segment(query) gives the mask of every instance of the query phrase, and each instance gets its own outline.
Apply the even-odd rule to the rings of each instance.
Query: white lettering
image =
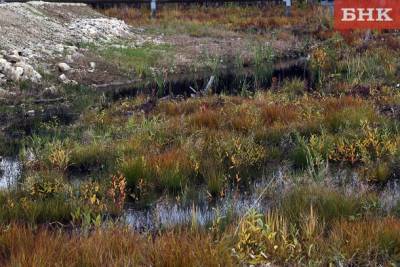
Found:
[[[365,21],[365,17],[367,17],[367,21],[374,21],[373,12],[374,12],[374,8],[368,8],[366,9],[362,8],[358,8],[358,17],[357,21]]]
[[[343,15],[342,20],[343,21],[355,21],[356,19],[355,9],[353,8],[342,8]]]
[[[393,21],[393,20],[388,14],[391,10],[392,12],[392,8],[377,8],[378,13],[378,17],[377,17],[376,21]]]

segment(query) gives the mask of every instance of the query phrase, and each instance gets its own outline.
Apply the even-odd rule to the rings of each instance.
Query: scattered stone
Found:
[[[32,50],[28,48],[24,48],[21,52],[21,56],[27,58],[28,58],[32,57],[33,53],[33,52]]]
[[[0,90],[0,97],[5,98],[13,97],[17,94],[15,92],[11,92],[3,89],[1,87]]]
[[[66,72],[71,70],[71,68],[68,64],[64,63],[60,63],[57,65],[60,72]]]
[[[0,59],[0,72],[4,72],[3,71],[11,66],[11,62],[10,64],[6,59],[1,58],[3,59]]]
[[[78,82],[74,80],[69,80],[69,84],[74,86],[78,85]]]
[[[35,115],[35,110],[30,110],[26,112],[26,116],[30,117],[34,117]]]
[[[64,52],[64,46],[61,44],[56,44],[54,48],[55,51],[61,54],[62,53]]]
[[[12,54],[10,55],[6,55],[5,57],[8,62],[12,63],[16,63],[21,61],[21,56],[17,54]]]
[[[43,71],[50,70],[54,71],[54,65],[48,63],[63,55],[67,55],[64,62],[57,65],[61,73],[71,71],[72,64],[85,57],[84,52],[88,49],[79,48],[73,44],[89,43],[98,46],[115,43],[124,43],[122,41],[129,41],[129,46],[139,47],[146,43],[163,43],[160,37],[150,37],[138,32],[121,20],[105,17],[94,11],[88,5],[76,4],[46,3],[40,2],[14,3],[6,3],[0,7],[0,31],[1,40],[0,61],[0,84],[4,84],[10,81],[28,80],[37,83],[42,80],[42,76],[36,70],[39,65]],[[94,72],[96,66],[95,62],[90,62],[89,72]],[[62,83],[77,84],[76,80],[72,81],[65,77]],[[79,11],[71,7],[79,6]],[[63,20],[58,16],[62,14]]]
[[[21,56],[22,53],[15,50],[10,53],[11,54],[6,54],[5,58],[0,58],[0,83],[3,84],[9,80],[16,82],[22,80],[28,80],[37,83],[43,78],[30,64],[26,63],[25,58]]]
[[[134,46],[140,46],[148,42],[160,43],[160,37],[148,37],[134,29],[123,21],[115,18],[110,18],[103,16],[92,9],[88,5],[68,3],[47,3],[40,1],[29,1],[26,3],[7,3],[1,5],[0,14],[1,19],[0,36],[2,37],[1,48],[7,51],[13,50],[17,50],[21,56],[34,60],[43,61],[48,57],[53,58],[64,53],[68,54],[72,54],[80,50],[77,46],[68,44],[91,43],[96,45],[100,45],[117,40],[123,41],[127,40]],[[79,11],[74,7],[79,5]],[[30,50],[25,50],[28,46]],[[62,19],[59,18],[62,13]],[[17,57],[12,60],[16,61]]]
[[[35,83],[39,83],[41,81],[42,77],[42,75],[37,72],[32,66],[28,65],[26,65],[24,69],[24,73],[22,78],[25,80],[29,80]]]
[[[69,80],[65,74],[61,74],[58,78],[60,82],[65,83],[67,83]]]
[[[72,59],[75,60],[79,59],[85,56],[81,53],[77,52],[76,52],[72,54]]]
[[[22,80],[28,80],[37,83],[42,79],[42,76],[30,65],[26,63],[22,62],[19,62],[14,66],[22,68],[23,70]]]
[[[74,61],[72,57],[72,55],[67,55],[65,59],[65,62],[69,64],[72,64]]]
[[[65,45],[64,50],[66,50],[67,53],[70,54],[74,53],[78,51],[78,47],[74,46],[66,46]]]
[[[66,75],[65,74],[61,74],[58,79],[60,79],[58,80],[64,84],[75,85],[79,84],[74,80],[72,80],[68,79]]]
[[[90,62],[90,68],[88,70],[89,73],[93,73],[95,71],[96,63],[94,62]]]
[[[50,86],[52,87],[45,88],[43,91],[43,96],[46,97],[53,97],[59,94],[59,89],[55,86]]]
[[[5,73],[10,80],[16,82],[20,81],[22,76],[24,72],[24,69],[20,67],[12,67],[5,70]]]

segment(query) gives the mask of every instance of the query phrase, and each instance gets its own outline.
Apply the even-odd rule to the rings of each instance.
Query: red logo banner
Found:
[[[400,0],[334,0],[334,25],[335,29],[339,30],[362,29],[400,29]]]

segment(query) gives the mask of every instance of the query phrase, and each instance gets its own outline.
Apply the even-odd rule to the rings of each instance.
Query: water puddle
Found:
[[[14,158],[0,158],[0,190],[8,190],[15,186],[21,174],[21,166],[20,161]]]
[[[233,66],[229,66],[220,70],[217,74],[213,73],[208,70],[204,70],[194,73],[178,74],[172,75],[164,83],[161,91],[166,97],[168,94],[189,96],[193,93],[192,88],[198,91],[206,87],[212,75],[217,77],[212,85],[213,92],[218,94],[223,92],[229,94],[237,94],[240,92],[232,89],[247,87],[249,91],[255,91],[259,85],[262,88],[270,88],[272,81],[272,77],[277,78],[277,81],[281,82],[285,79],[298,78],[305,80],[310,86],[312,83],[312,78],[307,64],[309,60],[303,56],[296,59],[288,59],[277,62],[271,66],[272,70],[271,77],[267,79],[262,79],[257,86],[255,83],[256,71],[254,66],[243,67],[243,69],[237,69]],[[104,92],[109,97],[115,100],[125,97],[133,97],[139,93],[151,93],[154,88],[158,88],[159,84],[151,80],[145,82],[135,81],[130,81],[123,83],[106,84],[96,86],[96,89]]]
[[[221,200],[214,202],[202,201],[204,202],[183,205],[175,200],[165,199],[160,200],[147,209],[136,209],[133,207],[126,209],[124,218],[127,224],[131,226],[136,230],[141,231],[151,231],[172,228],[177,226],[190,225],[204,226],[211,225],[215,219],[220,218],[239,216],[243,215],[250,209],[255,209],[261,211],[266,211],[269,207],[267,199],[263,195],[263,191],[267,186],[266,180],[261,182],[254,184],[248,194],[238,191],[233,191],[228,194]]]

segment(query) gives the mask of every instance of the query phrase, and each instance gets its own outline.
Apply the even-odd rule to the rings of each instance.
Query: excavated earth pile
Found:
[[[113,42],[127,42],[131,46],[139,46],[145,43],[154,41],[159,42],[143,35],[139,29],[134,29],[120,20],[103,16],[84,4],[49,3],[41,2],[29,2],[25,3],[9,3],[0,5],[0,87],[10,81],[15,82],[26,80],[38,83],[42,77],[38,69],[44,70],[51,69],[51,64],[55,65],[53,59],[65,58],[70,61],[81,56],[80,48],[89,45],[100,45]]]

